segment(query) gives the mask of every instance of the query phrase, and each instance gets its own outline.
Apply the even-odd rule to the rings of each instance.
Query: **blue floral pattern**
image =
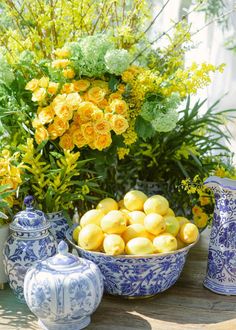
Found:
[[[213,190],[215,198],[215,207],[209,247],[207,271],[206,277],[204,281],[204,285],[211,290],[217,293],[224,294],[236,295],[236,180],[220,179],[216,177],[211,177],[206,181],[206,185]]]
[[[73,243],[71,229],[67,233],[67,238],[68,240],[78,252],[81,257],[93,261],[100,268],[104,281],[104,291],[109,294],[133,297],[142,296],[148,296],[157,294],[166,290],[176,282],[180,275],[186,260],[187,254],[191,246],[189,246],[184,249],[162,256],[155,255],[144,257],[129,257],[121,256],[113,257],[100,253],[96,253],[89,251],[85,251]]]
[[[59,244],[60,241],[65,239],[66,233],[66,232],[69,228],[69,226],[65,217],[62,210],[58,212],[50,213],[46,214],[47,219],[48,221],[51,225],[50,231],[54,237],[55,237],[58,244]]]

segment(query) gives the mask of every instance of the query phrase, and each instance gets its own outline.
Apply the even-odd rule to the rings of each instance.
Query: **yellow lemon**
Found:
[[[129,214],[130,213],[127,209],[123,208],[118,210],[121,211],[125,216],[127,223],[128,224],[130,219]]]
[[[170,207],[165,214],[164,216],[175,216],[175,213],[174,212]]]
[[[130,211],[141,210],[139,211],[143,210],[143,206],[148,197],[142,192],[138,190],[132,190],[125,194],[124,199],[124,204],[126,208]]]
[[[140,211],[131,211],[133,212],[129,212],[129,224],[144,224],[144,219],[146,216],[146,214],[144,212]]]
[[[181,249],[187,246],[186,245],[186,244],[180,240],[180,239],[177,235],[176,239],[177,241],[177,249]]]
[[[125,245],[124,241],[123,240],[120,235],[114,234],[109,234],[111,235],[106,235],[106,236],[103,242],[103,248],[105,253],[111,255],[118,255],[124,253]]]
[[[180,216],[179,216],[175,218],[179,221],[180,227],[184,224],[186,223],[190,223],[190,222],[187,218]]]
[[[104,214],[106,214],[111,211],[114,210],[118,210],[118,204],[114,199],[110,198],[106,198],[102,200],[98,203],[98,204],[96,208],[97,209],[101,210]]]
[[[154,247],[152,243],[148,238],[142,237],[138,237],[131,239],[126,245],[126,253],[132,255],[143,255],[150,254],[154,253]]]
[[[152,234],[157,236],[158,235],[166,230],[166,225],[165,221],[161,215],[156,213],[151,213],[147,215],[144,220],[144,226],[146,230]]]
[[[168,200],[164,197],[160,195],[154,195],[146,200],[144,204],[144,212],[147,214],[153,213],[157,213],[161,215],[165,215],[167,212],[169,208],[169,204]]]
[[[128,226],[122,235],[122,237],[126,243],[130,240],[137,237],[147,237],[147,233],[145,227],[141,224],[133,224]]]
[[[119,234],[123,233],[126,229],[126,216],[123,212],[116,210],[112,211],[111,211],[104,216],[101,220],[101,227],[104,232],[110,234]]]
[[[177,250],[177,242],[176,238],[172,235],[168,233],[165,233],[158,236],[153,240],[153,244],[156,252],[161,253],[169,252]]]
[[[179,232],[180,226],[179,221],[173,216],[166,216],[162,217],[164,218],[166,225],[166,232],[172,234],[173,236],[177,236],[178,232]]]
[[[80,222],[81,227],[83,227],[87,225],[92,223],[97,225],[100,226],[100,222],[104,214],[101,210],[93,209],[88,211],[81,217]]]
[[[124,204],[124,200],[123,199],[119,201],[118,204],[118,208],[121,209],[125,208]]]
[[[192,223],[184,223],[180,228],[179,234],[179,238],[185,243],[189,244],[194,242],[197,240],[199,233],[197,226]]]
[[[78,237],[79,233],[81,230],[81,226],[77,226],[73,231],[72,237],[75,242],[78,243]]]
[[[93,224],[89,224],[84,227],[83,227],[79,233],[78,242],[80,246],[84,249],[89,250],[97,250],[101,245],[103,241],[104,237],[104,235],[101,229],[98,225]]]

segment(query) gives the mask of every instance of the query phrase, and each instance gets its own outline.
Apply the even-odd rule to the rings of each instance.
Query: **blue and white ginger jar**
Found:
[[[50,225],[47,221],[43,212],[38,210],[35,210],[33,206],[33,196],[27,196],[24,201],[27,210],[22,211],[15,215],[13,221],[10,225],[11,234],[8,238],[3,249],[5,271],[9,278],[9,282],[10,286],[20,301],[25,303],[23,291],[24,278],[27,271],[35,262],[46,259],[51,256],[55,255],[57,245],[54,237],[49,231]]]
[[[78,257],[69,253],[67,244],[62,240],[58,246],[58,254],[44,261],[38,263],[34,266],[30,268],[25,277],[24,288],[25,299],[30,309],[39,319],[39,325],[45,330],[77,330],[85,328],[91,321],[90,316],[97,308],[101,301],[103,293],[103,277],[98,267],[93,262]]]

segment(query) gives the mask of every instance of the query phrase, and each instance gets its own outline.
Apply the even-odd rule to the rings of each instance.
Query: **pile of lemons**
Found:
[[[176,217],[173,210],[169,207],[169,203],[167,199],[160,195],[155,195],[148,198],[143,192],[136,190],[132,190],[125,194],[124,199],[118,202],[111,198],[106,198],[100,201],[95,209],[90,210],[83,215],[80,220],[80,225],[75,228],[73,232],[73,239],[80,247],[86,250],[97,251],[110,255],[118,255],[122,254],[137,255],[141,255],[170,252],[184,247],[196,241],[199,235],[198,228],[185,217]]]

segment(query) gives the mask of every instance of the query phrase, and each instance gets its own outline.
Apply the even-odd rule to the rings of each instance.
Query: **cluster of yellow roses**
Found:
[[[21,183],[22,182],[21,177],[21,165],[14,165],[14,161],[16,161],[18,157],[18,154],[16,153],[12,155],[11,154],[8,149],[3,149],[0,155],[0,186],[4,185],[8,185],[10,187],[6,190],[16,190]],[[11,207],[13,205],[14,201],[13,197],[14,193],[11,193],[13,194],[9,196],[5,199],[9,204]]]
[[[111,131],[118,135],[123,134],[129,126],[128,120],[129,118],[128,105],[122,98],[125,86],[120,84],[117,92],[113,93],[109,90],[108,82],[101,80],[86,79],[74,80],[61,86],[57,83],[49,81],[49,77],[43,77],[40,79],[33,79],[26,85],[26,89],[32,91],[32,100],[37,101],[39,105],[36,116],[32,123],[35,130],[35,139],[38,144],[45,140],[49,139],[53,140],[60,138],[60,146],[64,149],[71,150],[76,146],[80,148],[86,145],[93,149],[102,150],[112,144]],[[60,62],[65,60],[56,60]]]

